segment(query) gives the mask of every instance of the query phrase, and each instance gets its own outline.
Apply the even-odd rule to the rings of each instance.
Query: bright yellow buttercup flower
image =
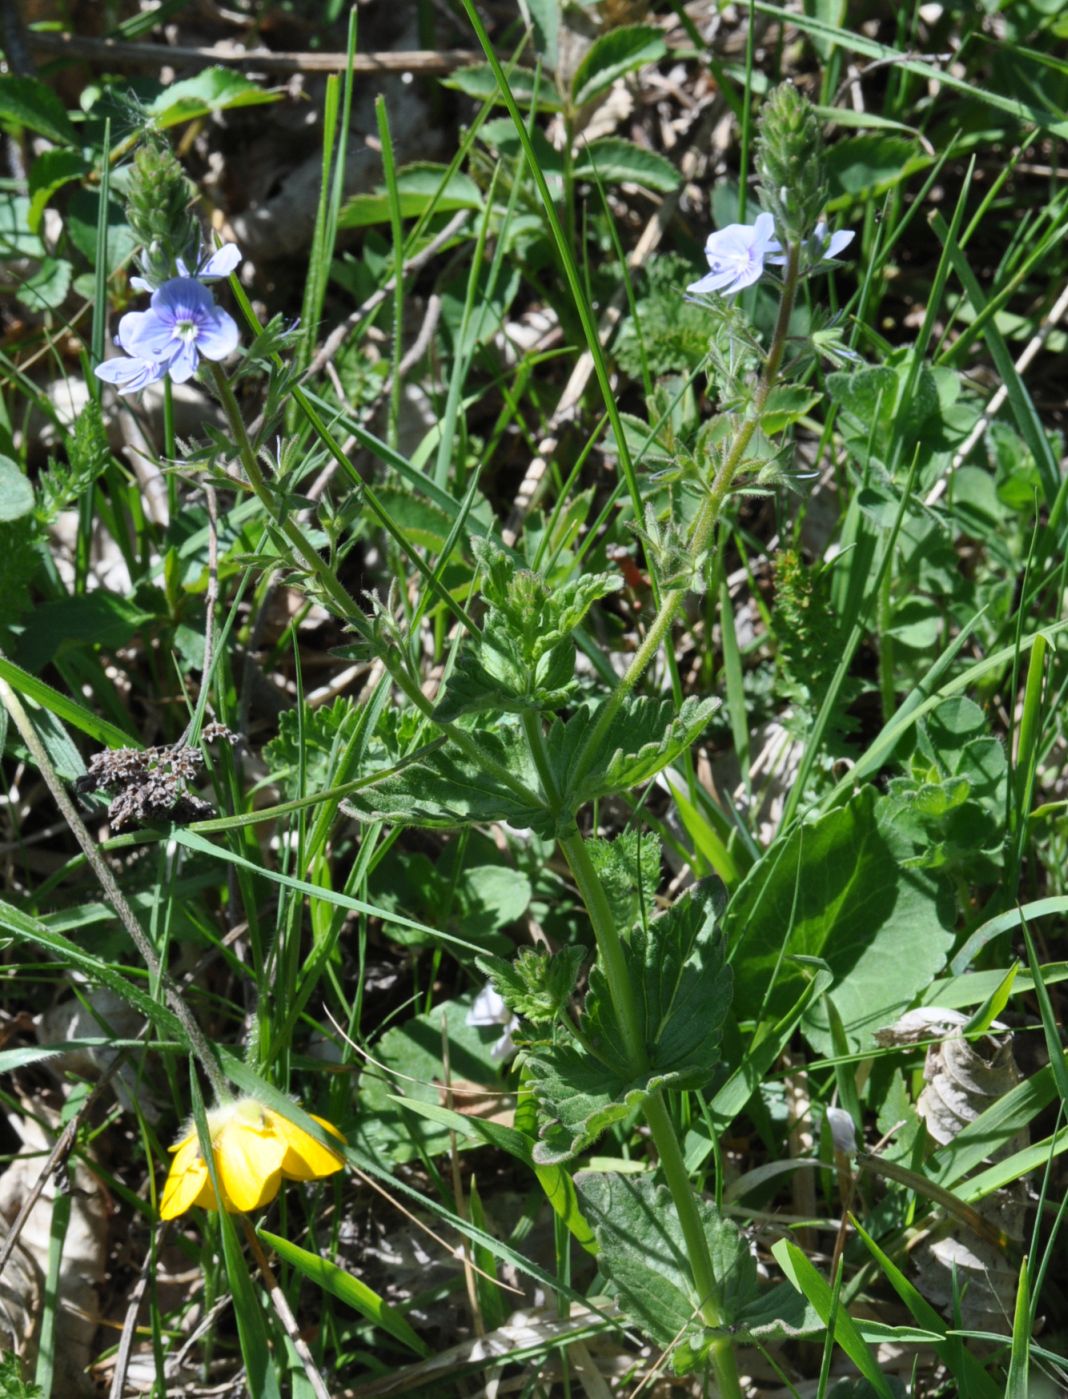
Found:
[[[216,1168],[226,1210],[248,1212],[270,1203],[278,1193],[282,1179],[308,1180],[327,1176],[343,1169],[344,1157],[321,1144],[287,1118],[252,1098],[243,1098],[211,1109],[206,1115]],[[163,1220],[173,1219],[195,1205],[214,1210],[218,1204],[194,1123],[172,1150],[175,1154],[163,1191],[159,1214]],[[318,1116],[313,1119],[344,1143],[343,1135],[333,1125]]]

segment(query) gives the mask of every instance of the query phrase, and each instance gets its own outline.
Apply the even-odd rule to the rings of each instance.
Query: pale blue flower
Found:
[[[237,347],[240,332],[232,317],[216,305],[209,291],[197,279],[184,276],[169,280],[153,293],[149,311],[130,312],[122,317],[115,340],[129,358],[125,360],[110,360],[96,367],[98,377],[115,384],[122,393],[133,392],[167,375],[176,383],[185,383],[196,370],[201,356],[214,361],[222,361]]]
[[[491,1047],[490,1054],[493,1059],[500,1060],[510,1057],[517,1051],[512,1037],[520,1024],[519,1018],[511,1013],[504,1000],[490,982],[485,984],[476,997],[471,1009],[466,1016],[466,1025],[477,1027],[504,1026],[503,1032]]]
[[[804,249],[809,267],[813,268],[824,262],[833,261],[848,247],[855,237],[854,230],[841,230],[831,233],[825,222],[821,220],[804,244]],[[765,259],[771,265],[784,265],[787,257],[779,249],[773,254]]]
[[[180,277],[192,277],[201,282],[208,282],[228,277],[236,268],[241,261],[243,254],[235,243],[226,243],[203,256],[195,270],[191,272],[180,256],[176,261],[177,270]],[[141,292],[152,293],[157,289],[156,284],[140,276],[134,276],[130,278],[130,285]]]
[[[753,224],[731,224],[709,235],[704,248],[711,272],[686,288],[691,295],[718,292],[724,295],[733,295],[756,282],[762,274],[765,263],[781,252],[781,246],[774,237],[774,221],[772,215],[766,212],[760,214]]]

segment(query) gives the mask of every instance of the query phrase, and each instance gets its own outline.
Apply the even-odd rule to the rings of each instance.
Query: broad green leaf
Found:
[[[405,1099],[418,1099],[429,1105],[440,1106],[446,1077],[460,1089],[456,1096],[457,1107],[471,1108],[475,1086],[485,1089],[489,1097],[504,1090],[500,1064],[492,1058],[492,1049],[503,1026],[471,1026],[467,1020],[474,1000],[470,995],[443,1003],[388,1030],[374,1045],[375,1066],[363,1076],[358,1097],[358,1125],[352,1137],[373,1154],[400,1162],[416,1159],[423,1153],[434,1156],[450,1150],[451,1125],[421,1113],[418,1120],[402,1104]]]
[[[826,152],[831,195],[828,205],[830,211],[847,206],[856,200],[874,198],[930,165],[933,158],[924,154],[915,141],[901,135],[883,133],[847,137],[834,143]]]
[[[607,184],[632,183],[651,190],[668,193],[678,188],[682,178],[674,165],[663,156],[620,137],[602,137],[582,147],[577,154],[572,172],[576,178]]]
[[[808,973],[793,957],[819,958],[829,966],[836,980],[830,994],[852,1045],[870,1045],[875,1030],[894,1021],[942,968],[952,940],[953,902],[945,883],[924,871],[910,867],[914,849],[893,828],[889,806],[868,786],[847,805],[795,830],[772,845],[739,887],[728,908],[725,924],[736,980],[735,1007],[739,1018],[780,1018],[803,991]],[[802,1024],[808,1039],[822,1052],[832,1047],[825,1010],[815,1006]]]
[[[490,1145],[512,1156],[527,1166],[532,1166],[531,1146],[524,1133],[499,1122],[447,1108],[438,1103],[399,1094],[390,1096],[390,1101],[431,1121],[439,1124],[468,1139]]]
[[[584,737],[595,722],[599,703],[589,702],[579,706],[567,722],[555,721],[548,736],[549,755],[566,804],[576,807],[602,796],[624,793],[648,781],[692,745],[704,730],[718,702],[688,697],[677,712],[673,701],[631,696],[622,703],[594,753],[577,775],[573,766]]]
[[[599,965],[592,968],[581,1027],[582,1042],[563,1040],[528,1051],[527,1068],[544,1117],[543,1138],[535,1149],[535,1160],[545,1165],[561,1162],[584,1150],[610,1125],[640,1106],[652,1091],[661,1088],[697,1088],[706,1084],[715,1069],[722,1026],[731,999],[731,979],[723,961],[722,941],[714,925],[723,898],[711,881],[699,886],[646,928],[636,928],[624,945],[624,957],[635,996],[644,1064],[631,1066],[626,1038],[617,1017],[604,974]]]
[[[34,495],[32,485],[16,463],[8,457],[0,455],[0,522],[7,522],[23,518],[32,512],[34,505]]]
[[[673,1366],[680,1372],[697,1365],[725,1327],[731,1328],[757,1293],[756,1265],[744,1236],[732,1222],[721,1217],[707,1200],[697,1202],[701,1223],[708,1244],[717,1287],[718,1325],[714,1331],[706,1327],[699,1314],[704,1300],[696,1293],[678,1215],[668,1190],[647,1174],[635,1176],[583,1171],[574,1180],[583,1211],[593,1228],[598,1247],[598,1264],[627,1314],[662,1346],[671,1346]]]
[[[60,145],[77,145],[78,135],[62,103],[53,90],[39,79],[9,74],[0,77],[0,119],[33,131]]]
[[[16,294],[19,301],[33,311],[57,309],[67,297],[73,277],[73,268],[70,262],[64,259],[45,258],[37,269],[20,283]]]
[[[432,205],[436,213],[452,213],[462,209],[479,209],[483,202],[482,192],[470,177],[457,170],[448,175],[448,167],[427,162],[412,164],[397,171],[396,184],[402,219],[420,217]],[[338,224],[340,228],[359,228],[390,221],[391,207],[389,193],[381,192],[353,196],[340,208]]]
[[[218,66],[206,69],[194,77],[176,82],[165,88],[148,107],[157,129],[167,129],[181,123],[230,109],[274,103],[281,100],[283,93],[267,91],[235,70]]]
[[[406,767],[402,771],[350,796],[349,804],[366,816],[399,824],[433,827],[449,827],[505,821],[516,827],[554,834],[556,821],[537,795],[539,780],[528,751],[524,734],[514,723],[501,722],[494,731],[470,730],[470,737],[487,756],[521,785],[519,790],[504,783],[464,753],[447,746]]]
[[[0,195],[0,259],[23,258],[35,258],[43,255],[43,245],[37,233],[31,230],[29,224],[30,202],[26,197],[19,195]]]
[[[284,1260],[319,1287],[335,1296],[420,1356],[427,1357],[432,1354],[431,1349],[412,1328],[402,1313],[388,1303],[367,1284],[330,1261],[293,1243],[286,1239],[261,1228],[257,1232]]]
[[[91,592],[44,603],[35,614],[38,624],[24,634],[17,654],[18,662],[30,671],[40,670],[57,655],[72,647],[99,645],[111,649],[126,644],[150,618],[137,604],[124,596],[101,588]]]
[[[84,177],[92,168],[90,162],[78,151],[61,148],[54,148],[43,152],[34,160],[29,173],[30,206],[27,217],[28,227],[35,233],[39,231],[44,210],[55,192],[69,182]]]
[[[500,106],[505,102],[490,64],[481,63],[457,70],[442,81],[442,85],[460,92],[480,102],[492,102]],[[538,82],[535,74],[528,69],[514,68],[505,73],[512,95],[521,106],[528,107],[534,100],[535,88],[537,92],[537,110],[546,112],[561,110],[562,103],[551,82],[543,75]]]
[[[524,9],[529,18],[536,52],[542,57],[550,70],[555,70],[558,59],[557,45],[560,16],[561,0],[521,0]]]
[[[67,226],[73,243],[91,265],[95,263],[100,204],[100,193],[97,189],[79,188],[72,193],[67,208]],[[137,246],[137,241],[128,224],[122,204],[113,198],[108,201],[106,212],[106,248],[105,269],[108,276],[132,256]]]
[[[766,402],[760,419],[762,430],[770,436],[783,431],[809,412],[821,399],[822,395],[799,385],[783,385],[773,389]]]
[[[603,95],[615,80],[646,64],[658,61],[667,53],[667,47],[662,31],[654,26],[635,25],[616,28],[603,34],[596,39],[579,66],[572,80],[571,95],[575,106],[582,106]]]

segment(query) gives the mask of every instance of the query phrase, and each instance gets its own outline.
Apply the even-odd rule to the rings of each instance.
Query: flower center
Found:
[[[179,318],[175,323],[174,330],[174,336],[188,343],[196,340],[199,329],[196,322],[192,317]]]

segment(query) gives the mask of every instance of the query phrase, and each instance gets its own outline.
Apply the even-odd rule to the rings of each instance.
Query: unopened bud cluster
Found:
[[[756,164],[763,208],[773,215],[776,232],[785,244],[797,244],[808,238],[820,216],[827,196],[826,166],[820,121],[811,102],[791,83],[783,83],[774,89],[765,101],[760,117]]]
[[[179,274],[179,261],[195,269],[200,259],[201,230],[193,208],[197,193],[170,148],[148,139],[139,149],[134,160],[127,193],[127,222],[142,247],[138,260],[145,280],[152,286],[158,286]]]

